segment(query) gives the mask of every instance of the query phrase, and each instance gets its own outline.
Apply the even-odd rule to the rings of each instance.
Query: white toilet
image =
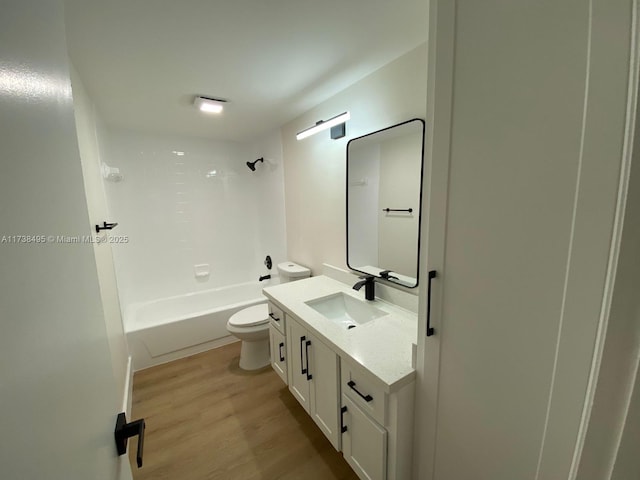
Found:
[[[270,364],[269,339],[269,316],[268,307],[265,303],[243,309],[231,316],[227,324],[227,331],[242,341],[239,365],[242,370],[257,370]],[[291,262],[283,262],[277,265],[280,278],[280,283],[284,283],[310,277],[310,269]]]

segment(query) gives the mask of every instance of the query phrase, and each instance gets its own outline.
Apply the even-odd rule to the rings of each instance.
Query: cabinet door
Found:
[[[346,396],[342,394],[342,423],[343,427],[342,440],[342,447],[344,458],[361,479],[372,480],[386,480],[387,454],[387,432],[367,415]]]
[[[285,336],[274,326],[270,325],[269,327],[270,341],[271,363],[272,367],[285,383],[288,384],[287,373],[287,368],[286,357],[287,357]]]
[[[331,442],[336,450],[340,451],[341,436],[339,432],[339,364],[337,354],[312,335],[308,335],[307,345],[309,358],[308,371],[312,377],[310,391],[310,415],[318,426]]]
[[[292,320],[286,322],[287,338],[287,348],[288,358],[287,362],[289,385],[289,389],[309,414],[310,412],[310,380],[307,375],[307,368],[308,364],[307,353],[308,349],[306,345],[308,338],[307,331],[296,322]]]
[[[420,421],[418,478],[425,479],[558,479],[573,476],[586,426],[585,405],[592,403],[591,388],[602,345],[604,319],[611,292],[612,240],[618,196],[627,106],[629,78],[629,39],[634,27],[627,2],[602,2],[608,7],[591,9],[587,3],[535,2],[535,13],[518,8],[504,9],[501,2],[434,1],[434,30],[439,36],[428,56],[439,64],[430,80],[428,125],[434,125],[428,144],[431,163],[423,205],[428,208],[420,271],[438,270],[433,283],[430,320],[436,334],[426,337],[427,280],[421,275],[418,374]],[[563,65],[562,73],[549,82],[549,72],[557,71],[557,65]],[[516,78],[527,78],[528,88],[517,87]],[[527,62],[516,63],[525,51]],[[605,32],[616,32],[616,40]]]

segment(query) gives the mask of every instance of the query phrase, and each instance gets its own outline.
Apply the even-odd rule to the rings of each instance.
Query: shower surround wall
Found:
[[[105,182],[112,220],[119,224],[113,235],[129,237],[127,242],[113,245],[118,284],[123,308],[132,304],[251,281],[268,272],[263,264],[266,254],[271,255],[275,263],[285,260],[286,251],[281,136],[276,132],[250,144],[243,144],[198,138],[149,134],[110,128],[107,137],[106,163],[119,168],[125,179],[118,183]],[[209,264],[210,273],[207,277],[195,278],[194,265]],[[257,164],[255,173],[249,170],[244,162],[265,156],[265,162]]]

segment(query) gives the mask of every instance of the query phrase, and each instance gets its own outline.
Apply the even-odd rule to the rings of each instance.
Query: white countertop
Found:
[[[370,321],[353,329],[348,330],[329,320],[309,306],[305,302],[340,292],[358,299],[364,301],[364,287],[359,292],[354,290],[350,286],[322,275],[306,279],[265,288],[263,294],[281,308],[293,314],[295,318],[306,326],[340,356],[345,356],[371,373],[383,383],[388,393],[395,391],[415,378],[415,371],[412,367],[412,343],[417,343],[417,314],[379,299],[366,303],[390,314]]]

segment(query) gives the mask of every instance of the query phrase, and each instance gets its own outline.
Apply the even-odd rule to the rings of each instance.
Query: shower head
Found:
[[[264,160],[263,158],[259,158],[253,162],[246,162],[246,164],[251,171],[255,171],[256,170],[256,166],[255,166],[257,162],[263,162]]]

